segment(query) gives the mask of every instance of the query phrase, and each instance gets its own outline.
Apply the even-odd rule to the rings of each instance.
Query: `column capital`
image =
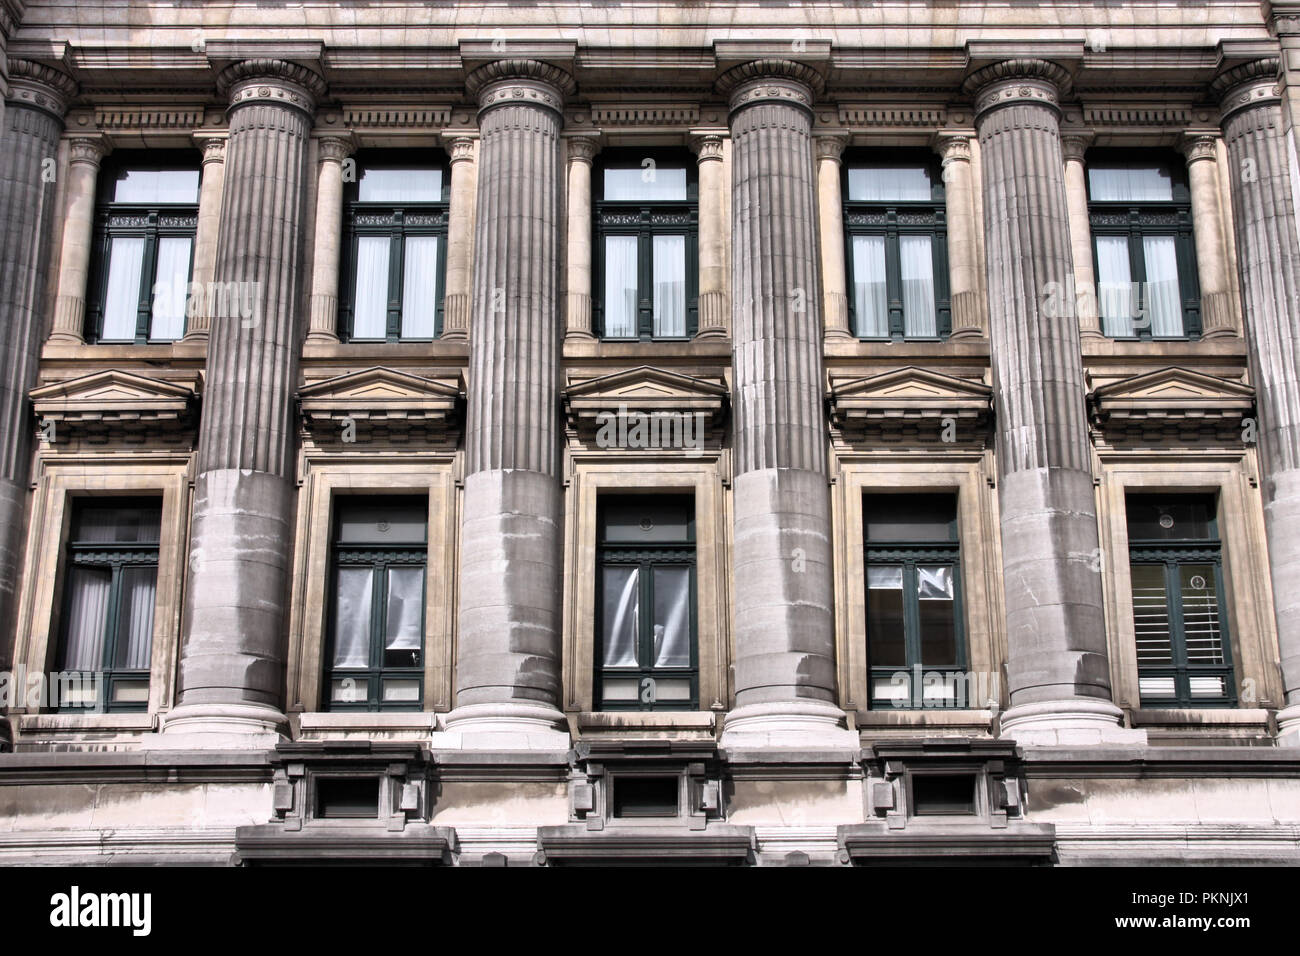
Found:
[[[455,131],[444,131],[441,138],[444,147],[448,153],[450,163],[454,165],[472,160],[478,136],[476,131],[459,130]]]
[[[1095,139],[1095,134],[1090,130],[1074,128],[1061,129],[1061,147],[1063,158],[1066,162],[1082,162],[1087,150]]]
[[[817,161],[826,160],[840,162],[844,151],[850,142],[850,136],[848,130],[828,130],[826,131],[815,131],[813,135],[814,155]]]
[[[357,146],[355,138],[351,131],[331,132],[316,136],[318,162],[341,162],[356,151]]]
[[[1276,57],[1266,57],[1245,63],[1220,73],[1211,83],[1211,89],[1218,97],[1224,119],[1241,110],[1280,102],[1282,94],[1282,83],[1280,77],[1280,59]]]
[[[1059,111],[1059,99],[1071,87],[1071,76],[1068,70],[1053,61],[1033,58],[1017,58],[997,62],[976,71],[965,79],[962,90],[975,97],[975,111],[978,116],[994,108],[1017,103],[1025,103],[1043,106]]]
[[[690,131],[688,146],[697,157],[697,162],[702,163],[710,161],[721,161],[723,157],[723,140],[728,135],[728,131],[724,129],[695,129]]]
[[[1269,5],[1269,10],[1274,30],[1279,37],[1286,36],[1300,36],[1300,3],[1286,2],[1274,2]]]
[[[8,62],[9,80],[9,91],[6,102],[42,110],[62,121],[71,99],[77,94],[78,86],[71,76],[54,67],[28,60],[10,58]]]
[[[228,138],[228,133],[224,130],[219,131],[199,131],[192,134],[191,138],[195,144],[202,152],[202,162],[205,166],[210,163],[223,163],[225,158],[225,151]]]
[[[811,112],[814,98],[824,90],[825,80],[821,73],[811,66],[796,61],[770,58],[750,61],[729,69],[718,78],[716,85],[718,92],[728,97],[731,112],[762,102],[776,102],[799,107]]]
[[[513,103],[548,108],[558,113],[562,112],[565,97],[576,91],[576,84],[571,74],[562,68],[539,60],[518,58],[492,61],[473,70],[467,77],[466,86],[470,94],[478,97],[480,114],[491,108]]]
[[[276,105],[301,110],[310,116],[314,113],[316,102],[326,91],[326,82],[316,70],[304,65],[267,57],[236,61],[220,71],[217,78],[217,91],[229,96],[230,110],[243,105],[258,103]]]
[[[71,164],[83,164],[96,168],[101,164],[103,158],[112,151],[113,147],[111,140],[106,134],[99,133],[82,134],[69,138],[69,160]]]
[[[1188,165],[1201,160],[1217,160],[1217,145],[1220,139],[1218,134],[1200,131],[1192,132],[1184,132],[1179,148],[1184,155]]]
[[[971,162],[971,140],[974,134],[973,130],[938,130],[931,139],[931,147],[941,156],[943,167],[955,162]]]
[[[567,161],[572,162],[580,162],[591,164],[601,147],[600,136],[594,133],[575,133],[563,135],[563,139],[567,144]]]

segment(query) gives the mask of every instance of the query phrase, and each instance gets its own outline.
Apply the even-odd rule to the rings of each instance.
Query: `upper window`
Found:
[[[1098,306],[1104,333],[1115,338],[1174,339],[1199,336],[1201,329],[1200,306],[1189,192],[1182,163],[1170,154],[1096,150],[1088,153],[1088,188],[1091,231],[1094,245]]]
[[[596,694],[601,710],[692,710],[698,708],[698,662],[696,609],[694,503],[688,496],[611,497],[601,501],[599,524],[597,600],[597,655]]]
[[[1144,707],[1231,706],[1236,700],[1222,576],[1222,562],[1213,495],[1129,495],[1126,503],[1129,541],[1134,622],[1140,699]]]
[[[349,186],[345,217],[347,268],[340,298],[340,325],[350,341],[427,341],[437,337],[442,329],[449,181],[443,166],[369,157],[359,158],[356,182]]]
[[[596,274],[598,287],[594,308],[596,323],[604,339],[627,340],[684,339],[694,334],[698,325],[697,237],[698,209],[695,164],[687,154],[613,151],[604,155],[595,177]]]
[[[425,597],[427,558],[427,499],[341,499],[336,509],[332,562],[333,590],[326,681],[329,710],[417,711],[422,707]]]
[[[65,577],[65,595],[59,659],[59,671],[83,677],[74,683],[86,691],[81,699],[62,699],[62,709],[79,710],[98,705],[111,712],[143,710],[147,708],[159,555],[161,511],[158,501],[121,499],[109,504],[91,500],[75,501]]]
[[[962,621],[959,550],[955,496],[944,494],[868,496],[864,502],[867,636],[871,704],[873,708],[967,707],[968,688],[961,681],[966,658]]]
[[[865,339],[935,339],[948,336],[951,326],[943,181],[934,157],[899,151],[877,158],[868,154],[844,163],[844,185],[850,318],[855,335]]]
[[[87,340],[108,343],[140,343],[174,341],[184,336],[194,241],[198,216],[199,162],[188,154],[144,154],[137,157],[123,153],[105,165],[101,173],[95,235],[94,289],[89,298]]]

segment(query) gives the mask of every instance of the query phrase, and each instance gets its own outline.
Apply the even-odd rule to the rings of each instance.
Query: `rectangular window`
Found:
[[[349,187],[345,215],[346,269],[340,295],[340,326],[350,341],[396,342],[433,340],[442,332],[449,180],[441,166],[404,163],[389,157],[362,157],[358,160],[358,181]]]
[[[964,677],[965,658],[960,587],[960,558],[956,519],[956,497],[940,494],[870,496],[864,501],[867,639],[872,708],[968,707]]]
[[[594,180],[596,275],[599,286],[592,309],[603,338],[633,340],[684,339],[694,334],[697,326],[697,237],[698,209],[694,161],[687,155],[621,149],[606,154]]]
[[[949,335],[951,323],[946,250],[946,223],[942,178],[932,157],[917,155],[912,163],[878,160],[866,155],[846,161],[844,178],[849,303],[853,332],[863,339],[936,339]]]
[[[1088,153],[1088,184],[1090,223],[1094,246],[1098,304],[1104,334],[1118,338],[1159,339],[1184,339],[1200,335],[1200,303],[1189,192],[1181,161],[1171,155],[1149,151],[1094,150]]]
[[[328,710],[415,711],[422,707],[425,591],[427,567],[427,500],[398,498],[343,499],[337,504],[332,562],[333,597],[329,633],[326,680]]]
[[[76,689],[69,694],[61,693],[60,710],[77,711],[94,705],[97,698],[108,712],[142,711],[147,707],[160,543],[161,507],[156,500],[123,499],[107,503],[100,499],[74,502],[68,551],[59,668],[65,676],[60,688]]]
[[[198,161],[189,154],[121,154],[101,172],[94,242],[93,291],[90,296],[86,334],[89,341],[108,343],[167,342],[182,338],[185,332],[200,179]]]
[[[1233,706],[1236,698],[1222,576],[1221,544],[1218,538],[1214,497],[1183,495],[1128,495],[1127,510],[1134,623],[1140,698],[1143,707]]]
[[[602,710],[692,710],[698,708],[698,659],[695,594],[694,500],[678,496],[609,497],[600,503],[597,596],[597,699]]]

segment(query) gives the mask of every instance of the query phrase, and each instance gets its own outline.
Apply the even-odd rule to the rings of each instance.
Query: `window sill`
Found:
[[[107,750],[135,749],[143,736],[157,730],[158,715],[145,712],[125,713],[71,714],[50,713],[14,715],[16,719],[17,738],[14,742],[15,750],[36,750],[49,748],[76,749],[93,745],[94,749]]]
[[[715,713],[707,711],[631,711],[625,712],[601,711],[597,712],[581,712],[574,718],[579,736],[636,736],[641,738],[682,737],[712,739],[716,721]]]
[[[1257,708],[1204,707],[1200,708],[1137,708],[1132,711],[1132,722],[1135,727],[1170,726],[1181,729],[1200,728],[1212,729],[1235,728],[1243,730],[1267,730],[1269,711]]]
[[[437,714],[432,712],[338,712],[312,712],[295,715],[302,740],[348,740],[352,739],[414,741],[425,741],[437,727]]]
[[[857,729],[865,737],[888,735],[893,731],[901,731],[912,735],[919,729],[958,736],[979,735],[988,735],[992,734],[993,711],[986,709],[950,709],[928,708],[914,709],[894,708],[856,712]]]

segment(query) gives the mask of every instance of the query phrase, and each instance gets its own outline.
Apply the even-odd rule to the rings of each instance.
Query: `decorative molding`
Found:
[[[571,73],[555,65],[534,59],[515,58],[496,60],[485,64],[471,71],[466,80],[466,87],[471,96],[479,96],[481,109],[487,105],[483,99],[485,94],[502,82],[532,81],[530,85],[539,85],[550,88],[559,100],[576,92],[576,84]]]
[[[976,71],[966,78],[962,87],[963,91],[976,97],[975,110],[977,115],[996,107],[1018,103],[1034,103],[1058,110],[1060,97],[1069,91],[1071,84],[1071,74],[1065,68],[1051,61],[1032,58],[1014,58],[997,62]]]
[[[933,138],[933,146],[942,158],[942,166],[947,167],[950,163],[961,162],[969,163],[972,157],[971,146],[971,140],[974,135],[973,131],[957,131],[939,130]]]
[[[1217,147],[1220,137],[1216,135],[1205,133],[1188,133],[1179,145],[1189,165],[1200,160],[1217,160]]]
[[[819,161],[827,160],[839,163],[843,153],[850,141],[850,137],[847,132],[840,132],[815,132],[813,136],[814,151],[815,159]]]
[[[831,376],[829,397],[831,420],[850,444],[864,440],[927,445],[942,442],[947,418],[960,423],[955,435],[959,444],[973,443],[982,448],[988,441],[992,410],[992,389],[981,382],[959,378],[917,367],[910,366],[863,378]]]
[[[1088,130],[1062,129],[1060,139],[1062,152],[1064,161],[1083,162],[1087,150],[1095,138],[1094,133]]]
[[[351,132],[331,132],[316,137],[318,162],[341,162],[356,151],[356,141]]]
[[[646,125],[665,126],[693,125],[698,123],[700,110],[698,104],[670,103],[599,104],[594,102],[591,106],[592,122],[599,126],[642,126]]]
[[[1280,58],[1267,56],[1224,71],[1211,82],[1211,89],[1219,98],[1224,119],[1231,114],[1248,107],[1261,106],[1280,101],[1283,86],[1280,77]]]
[[[91,133],[78,135],[69,139],[69,162],[74,165],[83,164],[98,168],[103,158],[112,151],[113,145],[110,138],[102,134]]]
[[[66,113],[70,100],[77,94],[78,86],[71,76],[61,70],[38,62],[10,57],[8,61],[9,87],[8,102],[37,108],[53,115],[61,121]]]
[[[567,135],[563,138],[567,144],[567,157],[570,162],[584,162],[591,165],[601,146],[599,134],[585,133],[587,134]]]
[[[854,127],[940,127],[946,122],[946,109],[941,106],[894,104],[870,104],[841,102],[838,107],[838,122],[844,125]]]
[[[714,132],[693,131],[689,141],[689,148],[696,154],[698,163],[713,161],[721,161],[723,157],[723,143],[727,135],[726,131],[721,131]]]
[[[258,102],[295,107],[309,114],[313,113],[318,99],[326,92],[325,79],[313,68],[279,59],[256,58],[237,61],[222,69],[217,78],[216,85],[219,92],[228,95],[232,108]]]
[[[704,415],[705,436],[711,447],[719,441],[728,408],[729,390],[721,378],[698,378],[651,366],[641,366],[592,378],[582,378],[571,373],[562,394],[563,404],[568,423],[570,442],[578,445],[589,443],[602,423],[598,418],[623,412],[651,415]]]
[[[1189,105],[1167,105],[1143,103],[1139,104],[1086,105],[1082,107],[1083,122],[1090,126],[1167,126],[1182,127],[1194,122],[1194,109]]]
[[[452,108],[448,106],[407,105],[388,107],[365,105],[343,106],[343,125],[352,129],[430,127],[445,127],[451,120]]]
[[[1169,444],[1207,440],[1241,446],[1241,421],[1252,414],[1255,393],[1252,387],[1181,367],[1168,367],[1100,386],[1089,393],[1088,404],[1095,437],[1107,444]]]
[[[476,142],[478,138],[477,134],[470,134],[462,132],[455,133],[444,133],[442,138],[444,146],[449,155],[449,160],[452,165],[473,160]]]
[[[203,125],[205,110],[201,105],[189,107],[175,108],[143,106],[96,106],[93,118],[97,127],[107,130],[136,129],[192,129]]]
[[[431,379],[385,367],[377,366],[305,385],[299,390],[298,399],[305,436],[318,445],[332,445],[343,441],[345,429],[350,421],[355,427],[357,442],[388,439],[392,441],[429,440],[439,443],[454,442],[459,426],[459,410],[463,396],[458,382],[447,379]]]
[[[198,397],[194,386],[162,380],[118,369],[108,369],[75,378],[39,386],[29,393],[37,419],[55,423],[56,445],[67,431],[92,441],[124,438],[134,443],[163,437],[174,440],[192,433],[197,422]]]

